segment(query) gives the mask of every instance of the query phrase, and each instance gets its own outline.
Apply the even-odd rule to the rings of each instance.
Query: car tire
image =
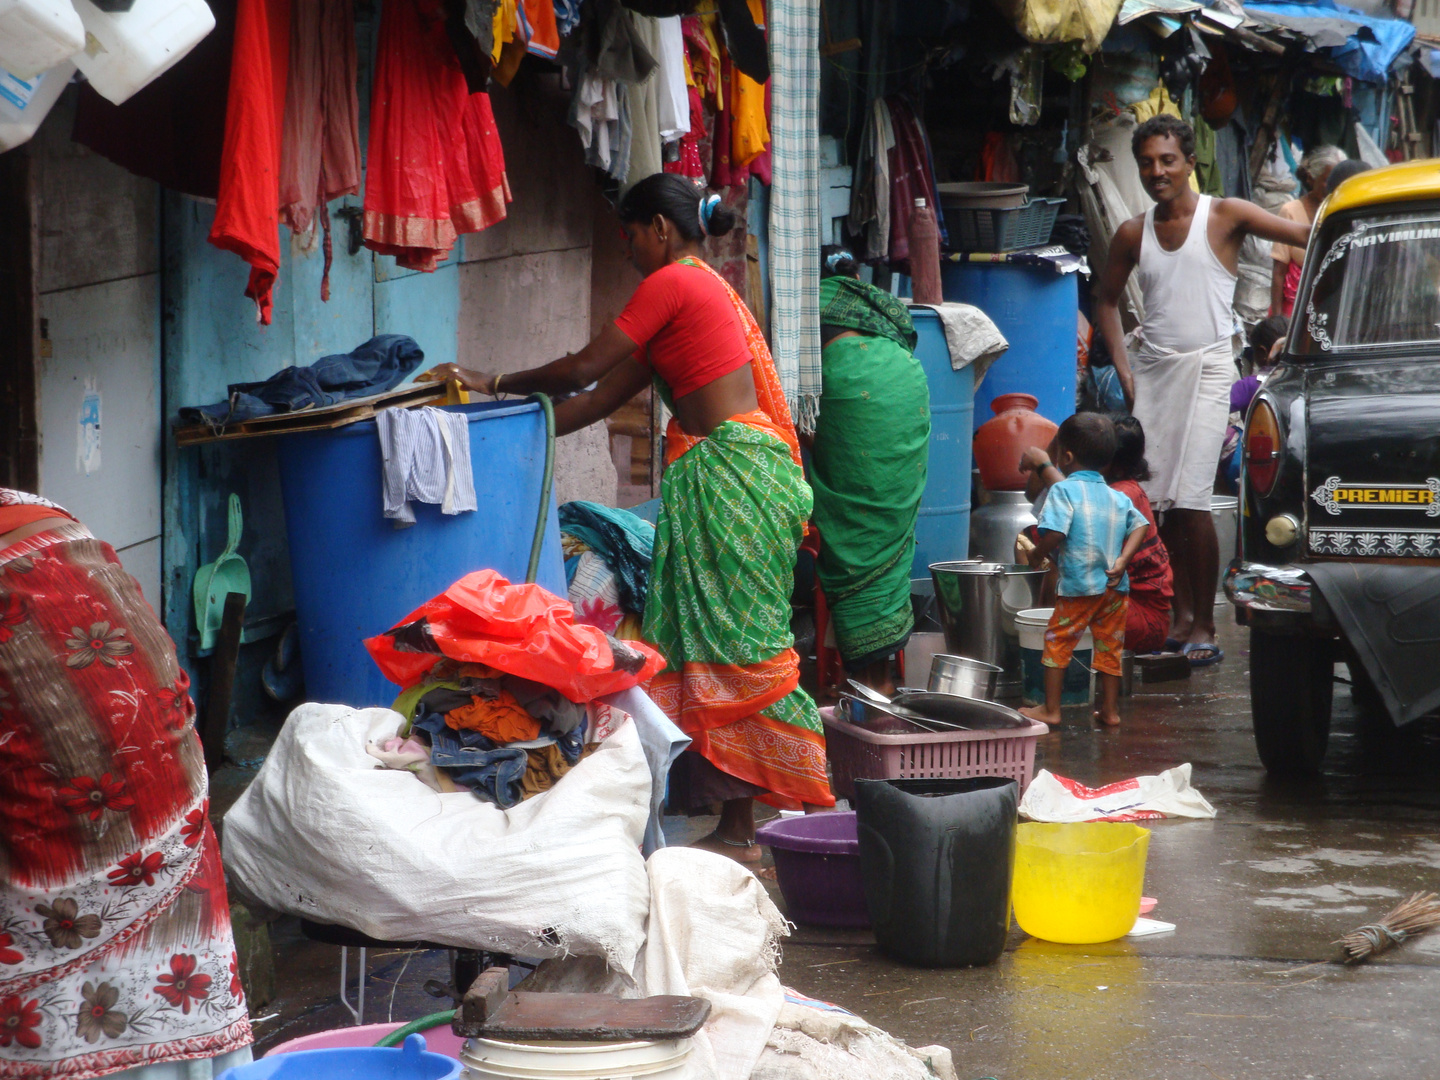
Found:
[[[1252,720],[1258,754],[1267,771],[1279,775],[1313,774],[1318,771],[1327,751],[1333,702],[1335,650],[1331,641],[1306,637],[1278,635],[1252,628],[1250,639],[1250,677]]]

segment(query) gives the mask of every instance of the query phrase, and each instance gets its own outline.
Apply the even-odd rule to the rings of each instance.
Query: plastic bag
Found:
[[[1191,766],[1187,763],[1154,776],[1143,776],[1092,789],[1073,780],[1055,775],[1043,769],[1036,774],[1018,806],[1021,817],[1037,822],[1064,823],[1095,821],[1129,822],[1170,817],[1215,818],[1214,807],[1190,784]]]
[[[646,682],[664,666],[664,659],[651,647],[639,642],[619,642],[592,626],[575,623],[572,605],[536,584],[513,585],[492,569],[471,573],[413,612],[385,633],[366,640],[364,644],[386,678],[402,687],[414,686],[443,658],[483,665],[555,688],[573,702],[584,703]]]
[[[427,942],[534,957],[582,956],[603,958],[614,970],[629,973],[645,937],[650,887],[640,849],[649,811],[652,780],[637,724],[626,716],[612,735],[552,788],[505,811],[466,792],[436,793],[409,772],[377,767],[366,745],[395,737],[403,717],[389,710],[306,703],[292,712],[254,781],[226,815],[222,841],[225,866],[244,892],[270,908],[320,922],[348,926],[381,940]],[[619,709],[606,710],[612,724]]]

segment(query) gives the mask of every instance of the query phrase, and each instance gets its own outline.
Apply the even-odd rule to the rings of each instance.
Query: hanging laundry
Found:
[[[770,136],[767,118],[764,86],[739,69],[732,60],[730,78],[730,99],[732,114],[732,136],[731,159],[732,168],[748,171],[750,165],[769,146]],[[756,26],[763,32],[765,15],[762,0],[749,0],[749,7]]]
[[[665,142],[675,142],[690,131],[690,101],[686,83],[684,34],[679,15],[656,20],[658,39],[658,120],[661,139]]]
[[[522,0],[517,9],[521,32],[528,52],[546,59],[554,59],[558,53],[560,37],[553,0]]]
[[[622,191],[648,176],[662,171],[663,161],[661,150],[660,117],[661,77],[653,75],[641,82],[621,85],[621,98],[628,112],[631,134],[629,167],[622,183]],[[622,9],[621,14],[631,21],[633,39],[655,62],[657,68],[661,48],[659,20]]]
[[[872,103],[862,136],[854,170],[848,225],[850,233],[863,237],[860,255],[867,262],[873,263],[884,259],[888,253],[890,234],[890,154],[896,142],[889,107],[883,98]]]
[[[491,697],[475,694],[468,704],[452,710],[446,714],[446,723],[451,729],[475,731],[499,745],[536,739],[540,734],[540,724],[518,702],[508,691],[499,690]]]
[[[554,0],[554,10],[559,36],[563,38],[573,33],[579,26],[581,19],[581,0]]]
[[[290,0],[238,0],[216,212],[208,242],[239,255],[252,267],[244,295],[255,301],[259,323],[270,325],[273,306],[272,292],[279,268],[279,181],[290,40]]]
[[[410,504],[411,500],[441,506],[442,513],[452,516],[478,509],[470,451],[469,424],[466,415],[427,407],[418,409],[391,408],[378,411],[376,421],[382,456],[382,497],[385,517],[402,525],[413,525],[416,519]]]
[[[698,88],[692,85],[687,87],[690,112],[690,128],[679,140],[679,153],[676,161],[666,161],[663,170],[705,183],[707,177],[699,147],[699,140],[708,134],[705,127],[703,103]]]
[[[908,268],[910,224],[917,198],[925,198],[927,207],[936,207],[938,203],[928,138],[921,122],[907,102],[898,96],[891,96],[888,101],[893,127],[895,144],[891,152],[890,184],[890,237],[888,259],[897,268]]]
[[[461,233],[480,231],[503,219],[511,197],[504,169],[503,154],[488,94],[469,94],[435,0],[391,0],[382,9],[371,116],[364,210],[365,245],[380,254],[393,255],[402,267],[432,272],[449,253]]]
[[[292,4],[289,72],[283,128],[280,175],[280,219],[296,233],[309,233],[318,214],[324,234],[321,299],[328,302],[332,249],[327,203],[332,199],[359,192],[361,168],[359,148],[356,39],[353,6],[350,0],[308,0]]]

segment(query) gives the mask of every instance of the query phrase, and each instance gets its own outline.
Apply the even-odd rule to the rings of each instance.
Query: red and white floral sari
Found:
[[[73,521],[0,548],[0,941],[0,1077],[94,1077],[152,1063],[216,1057],[250,1044],[251,1034],[237,968],[218,844],[208,819],[207,778],[186,677],[170,638],[111,548]],[[38,497],[0,488],[0,535],[34,520]]]

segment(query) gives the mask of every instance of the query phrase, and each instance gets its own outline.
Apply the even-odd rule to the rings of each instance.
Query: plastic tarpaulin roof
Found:
[[[1310,37],[1306,24],[1313,24],[1315,35],[1323,40],[1337,29],[1337,24],[1356,24],[1359,28],[1351,33],[1343,44],[1325,49],[1329,57],[1344,73],[1366,82],[1381,83],[1386,81],[1390,67],[1414,39],[1416,31],[1412,24],[1398,19],[1377,18],[1328,0],[1313,3],[1258,3],[1245,5],[1246,14],[1262,23],[1267,15],[1279,17],[1286,28]]]

